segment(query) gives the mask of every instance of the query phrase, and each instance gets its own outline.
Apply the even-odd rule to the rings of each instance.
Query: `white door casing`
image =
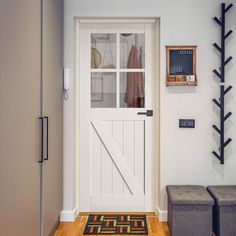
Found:
[[[78,54],[79,98],[79,128],[80,132],[79,139],[79,207],[80,212],[87,211],[154,211],[155,201],[155,130],[153,117],[149,117],[142,115],[137,115],[138,112],[146,112],[146,110],[153,110],[155,106],[155,57],[156,53],[155,44],[155,24],[153,23],[93,23],[77,23],[79,35],[77,39],[79,55]],[[120,42],[121,34],[131,34],[145,34],[145,68],[139,69],[133,69],[121,68],[120,62],[121,50]],[[115,34],[116,50],[116,68],[91,68],[91,34]],[[120,108],[122,101],[121,87],[122,73],[133,72],[142,72],[145,76],[145,107],[141,108]],[[91,91],[90,78],[93,73],[104,75],[113,73],[115,77],[115,107],[107,107],[99,108],[91,107]],[[103,86],[105,91],[107,85]]]

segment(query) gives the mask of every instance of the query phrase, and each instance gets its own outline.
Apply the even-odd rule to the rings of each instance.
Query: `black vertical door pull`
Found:
[[[46,158],[44,158],[44,160],[48,160],[49,158],[49,151],[48,153],[49,145],[48,146],[49,142],[48,139],[49,141],[49,120],[48,116],[44,116],[44,120],[45,119],[47,123],[46,130]]]
[[[42,163],[43,163],[44,147],[44,137],[43,139],[44,135],[43,136],[44,132],[44,128],[43,121],[43,117],[39,117],[40,125],[40,160],[37,162]]]

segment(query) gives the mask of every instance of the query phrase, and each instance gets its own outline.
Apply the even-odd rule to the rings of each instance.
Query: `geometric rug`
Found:
[[[113,235],[117,234],[124,235],[148,235],[148,233],[146,215],[124,214],[91,214],[88,218],[86,226],[84,231],[84,235]]]

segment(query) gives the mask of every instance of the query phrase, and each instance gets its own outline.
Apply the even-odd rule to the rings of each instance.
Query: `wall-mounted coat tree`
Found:
[[[215,151],[213,151],[213,154],[219,159],[221,164],[224,164],[224,151],[225,147],[233,140],[229,137],[225,142],[225,135],[224,133],[225,129],[224,125],[225,121],[233,114],[229,111],[226,115],[225,112],[225,95],[232,89],[231,85],[226,88],[225,87],[225,68],[228,63],[232,60],[231,56],[226,59],[225,52],[225,42],[230,35],[231,35],[233,31],[231,30],[226,33],[225,24],[225,18],[226,14],[230,9],[233,5],[234,4],[231,4],[226,7],[225,3],[221,3],[221,17],[219,18],[215,17],[214,20],[220,27],[221,31],[221,46],[220,46],[216,43],[213,44],[214,46],[219,52],[221,56],[221,64],[219,68],[219,71],[215,70],[213,71],[216,76],[220,79],[220,96],[219,100],[215,99],[213,99],[213,101],[220,110],[220,128],[213,124],[213,128],[217,131],[220,136],[220,141],[219,154]]]

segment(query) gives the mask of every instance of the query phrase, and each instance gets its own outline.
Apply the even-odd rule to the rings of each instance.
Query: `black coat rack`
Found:
[[[215,70],[213,71],[216,76],[220,79],[220,96],[219,100],[215,99],[213,99],[213,101],[220,110],[220,128],[213,124],[213,128],[219,133],[220,137],[220,141],[219,154],[215,151],[213,151],[213,154],[219,159],[221,164],[224,164],[224,151],[225,147],[233,140],[229,137],[225,142],[225,135],[224,133],[225,129],[224,125],[225,121],[233,114],[229,111],[225,116],[225,95],[232,89],[232,85],[228,86],[225,90],[225,67],[232,59],[231,55],[230,57],[226,59],[225,56],[225,42],[227,38],[231,35],[233,31],[229,30],[226,34],[225,25],[225,18],[226,14],[230,9],[233,5],[234,4],[231,4],[226,7],[225,3],[221,3],[221,17],[219,18],[215,17],[214,20],[220,27],[221,31],[221,46],[220,46],[216,43],[212,44],[219,52],[221,56],[221,64],[219,68],[219,71]]]

